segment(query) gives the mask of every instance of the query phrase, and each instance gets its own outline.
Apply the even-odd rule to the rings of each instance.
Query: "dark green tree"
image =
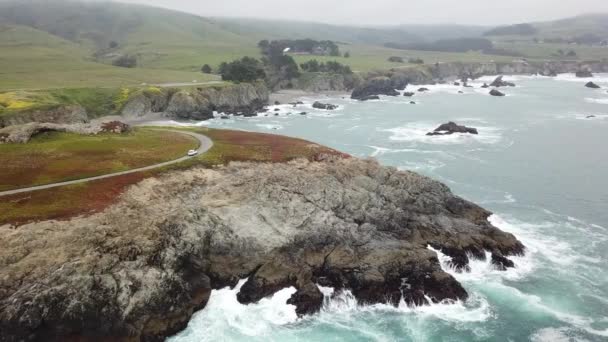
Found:
[[[222,77],[222,80],[236,82],[253,82],[260,79],[264,79],[266,76],[262,65],[260,61],[251,57],[243,57],[242,59],[227,63],[222,63],[219,70]]]
[[[212,72],[212,69],[210,65],[206,64],[204,65],[203,65],[201,69],[202,73],[209,74],[213,73]]]

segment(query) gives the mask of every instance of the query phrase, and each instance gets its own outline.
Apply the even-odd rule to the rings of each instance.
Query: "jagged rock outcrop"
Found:
[[[362,85],[354,89],[350,98],[359,100],[367,97],[376,95],[397,96],[400,94],[396,89],[393,84],[390,78],[386,77],[376,77],[367,81]]]
[[[316,109],[330,110],[334,110],[338,108],[338,106],[337,105],[329,104],[322,103],[318,101],[317,101],[313,103],[312,107]]]
[[[32,122],[53,123],[59,124],[82,123],[88,122],[87,112],[81,105],[64,105],[46,109],[40,109],[12,114],[0,115],[0,128],[15,125],[19,125]]]
[[[432,246],[450,256],[459,267],[466,269],[469,254],[483,259],[489,250],[494,264],[511,267],[507,256],[524,253],[524,247],[515,237],[492,226],[487,219],[490,213],[482,208],[452,194],[445,185],[418,174],[381,166],[376,161],[351,158],[312,162],[301,160],[283,164],[233,163],[225,167],[180,171],[145,180],[129,189],[116,204],[100,213],[63,222],[52,221],[33,223],[18,228],[0,227],[0,328],[4,340],[45,340],[112,341],[159,340],[184,328],[194,311],[205,307],[212,289],[235,285],[239,279],[249,277],[236,298],[243,303],[254,302],[287,286],[298,289],[288,302],[296,305],[298,314],[318,312],[323,298],[316,284],[350,289],[361,303],[397,303],[402,297],[407,303],[426,304],[428,296],[433,301],[465,299],[468,293],[454,278],[441,269],[437,255],[426,247]]]
[[[505,81],[503,80],[503,76],[501,75],[497,77],[496,78],[490,85],[492,87],[515,87],[515,84],[511,82]]]
[[[438,63],[431,65],[425,65],[412,68],[395,69],[382,73],[377,72],[370,74],[368,78],[389,77],[394,89],[403,89],[405,85],[423,85],[448,79],[459,78],[464,86],[468,79],[476,79],[482,76],[513,75],[523,74],[528,75],[538,74],[546,76],[555,76],[559,73],[575,73],[580,70],[587,70],[598,73],[604,72],[608,72],[608,63],[600,61],[592,62],[566,61],[550,61],[544,62],[522,61],[514,62],[460,62]]]
[[[601,87],[593,82],[589,81],[591,82],[586,83],[585,86],[585,87],[593,89],[600,89]]]
[[[312,73],[298,79],[294,87],[309,92],[345,91],[351,90],[362,84],[363,80],[358,74],[353,74],[347,75],[324,73]]]
[[[593,75],[591,71],[587,70],[578,70],[577,72],[576,70],[575,76],[579,78],[589,78],[593,77]]]
[[[85,135],[92,135],[104,132],[120,134],[129,131],[130,127],[123,123],[115,121],[98,124],[64,124],[44,123],[32,122],[21,125],[13,125],[0,129],[0,144],[5,143],[25,143],[29,142],[31,138],[38,134],[46,132],[66,132]]]
[[[131,118],[142,117],[149,113],[164,113],[165,116],[180,119],[205,120],[212,118],[214,111],[237,115],[252,116],[263,109],[268,102],[269,92],[265,85],[261,83],[252,84],[242,83],[242,84],[217,87],[209,87],[187,90],[167,89],[151,92],[140,92],[130,98],[124,106],[121,112],[124,117]]]
[[[468,127],[461,125],[459,125],[453,122],[449,122],[441,125],[432,132],[425,134],[429,136],[446,135],[450,135],[456,133],[465,133],[478,135],[478,130],[475,128]]]

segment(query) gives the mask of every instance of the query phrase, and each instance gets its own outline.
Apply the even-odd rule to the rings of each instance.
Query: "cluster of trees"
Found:
[[[494,48],[493,44],[490,40],[483,38],[459,38],[455,39],[444,39],[429,43],[416,43],[410,44],[386,43],[385,46],[390,48],[412,50],[429,51],[452,52],[484,51],[482,52],[490,51]]]
[[[564,57],[562,56],[571,57],[577,57],[577,53],[573,50],[566,52],[564,50],[560,49],[558,50],[557,51],[557,56]]]
[[[338,74],[347,75],[353,73],[350,67],[335,61],[321,62],[316,60],[313,60],[300,64],[301,69],[308,72],[322,72]]]
[[[263,54],[268,55],[275,54],[278,52],[282,53],[285,48],[290,48],[291,52],[300,53],[308,53],[318,55],[341,56],[341,54],[338,45],[332,41],[327,40],[321,41],[310,39],[299,39],[297,40],[271,40],[273,41],[263,40],[258,43],[258,47],[261,49]]]
[[[135,68],[137,65],[137,59],[135,56],[129,55],[122,55],[114,60],[111,64],[118,67],[131,68]]]
[[[389,63],[390,62],[397,63],[405,63],[404,58],[402,57],[396,56],[392,56],[388,58]],[[420,58],[409,58],[408,61],[408,63],[415,64],[424,64],[424,60]]]
[[[350,67],[334,61],[322,62],[312,60],[298,66],[293,57],[283,52],[288,47],[295,52],[307,52],[312,53],[319,52],[330,55],[341,56],[338,46],[330,41],[317,41],[309,39],[301,40],[278,40],[274,41],[262,40],[258,44],[263,56],[261,60],[250,57],[246,57],[227,63],[222,63],[217,71],[225,81],[240,82],[253,82],[259,80],[264,80],[270,88],[276,88],[289,87],[293,79],[300,77],[300,68],[307,72],[322,72],[346,75],[354,74]],[[213,69],[206,63],[200,70],[204,73],[212,73]],[[350,58],[350,52],[346,52],[343,57]]]
[[[498,27],[488,31],[484,33],[484,36],[493,36],[516,35],[533,35],[538,33],[538,29],[530,24],[525,23],[519,24]]]
[[[229,63],[224,62],[219,65],[219,72],[221,75],[223,81],[230,81],[238,83],[243,82],[253,82],[260,79],[264,79],[266,76],[263,65],[258,59],[246,56],[238,60],[233,61]]]

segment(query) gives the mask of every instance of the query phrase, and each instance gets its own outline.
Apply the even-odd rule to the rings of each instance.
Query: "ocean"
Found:
[[[335,148],[361,158],[373,157],[385,165],[418,172],[443,182],[455,193],[494,212],[489,219],[496,226],[517,236],[527,248],[526,256],[513,258],[517,267],[504,272],[493,269],[488,261],[472,260],[470,273],[458,273],[448,268],[448,258],[438,252],[443,267],[462,283],[471,296],[464,302],[416,307],[379,305],[361,306],[348,291],[332,296],[333,288],[321,288],[326,295],[322,311],[316,315],[298,319],[293,306],[284,303],[295,290],[289,287],[253,305],[240,305],[235,298],[239,288],[214,290],[206,308],[195,314],[187,328],[169,340],[174,342],[217,341],[608,341],[608,75],[596,75],[593,81],[604,88],[596,90],[584,88],[586,80],[566,74],[553,78],[526,76],[506,76],[505,80],[516,82],[516,88],[501,88],[507,97],[492,97],[480,86],[494,78],[486,77],[472,82],[473,88],[445,85],[425,86],[431,90],[411,97],[382,97],[378,101],[358,102],[342,96],[303,98],[304,105],[272,105],[267,116],[248,118],[238,117],[186,124],[273,133],[302,138]],[[425,136],[427,132],[448,121],[477,128],[480,135]],[[335,111],[314,110],[311,106],[315,100],[340,105]],[[420,87],[409,86],[407,92]]]

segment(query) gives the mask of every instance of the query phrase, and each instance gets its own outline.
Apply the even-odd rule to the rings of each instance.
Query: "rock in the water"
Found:
[[[454,82],[453,85],[455,86],[459,86],[462,84],[459,82]]]
[[[411,97],[415,95],[415,93],[413,92],[405,92],[404,91],[403,96],[407,97]]]
[[[514,262],[511,260],[503,256],[498,252],[494,253],[492,253],[491,258],[491,262],[497,269],[505,271],[508,268],[514,268],[515,266]]]
[[[507,87],[505,86],[515,87],[515,84],[511,82],[508,82],[503,80],[503,75],[499,76],[490,84],[490,86],[495,87]]]
[[[411,101],[408,103],[412,104],[416,104],[416,102],[415,101]]]
[[[593,82],[589,81],[591,82],[589,82],[584,85],[588,88],[597,89],[601,88],[601,87]]]
[[[0,227],[0,327],[3,339],[9,341],[118,340],[159,341],[185,328],[193,313],[205,307],[212,290],[236,285],[239,279],[248,278],[236,297],[242,304],[252,303],[292,285],[297,291],[289,300],[300,315],[320,311],[323,297],[315,284],[350,290],[360,303],[421,304],[467,298],[467,292],[456,279],[442,269],[436,253],[428,249],[430,245],[455,259],[466,268],[470,255],[484,259],[486,251],[498,256],[522,254],[525,247],[511,234],[503,232],[487,221],[490,212],[453,194],[447,186],[415,173],[382,166],[371,160],[325,158],[321,163],[298,160],[287,163],[236,163],[211,169],[201,168],[170,172],[156,178],[149,178],[128,189],[113,206],[99,213],[62,222],[52,221],[32,223],[18,228]]]
[[[338,108],[338,105],[329,104],[325,104],[317,101],[315,102],[314,102],[312,107],[317,109],[330,110],[334,110]]]
[[[585,117],[588,119],[590,118],[594,118],[597,116],[593,115],[589,115]]]
[[[477,129],[459,125],[453,122],[449,122],[441,125],[432,132],[426,134],[430,136],[441,135],[450,135],[455,133],[459,133],[478,134]]]
[[[360,101],[377,100],[378,100],[381,98],[377,95],[371,95],[369,96],[364,97],[358,100],[360,100]]]
[[[459,94],[463,94],[465,92],[461,91],[458,91]]]
[[[587,70],[580,70],[576,72],[575,75],[578,78],[589,78],[593,77],[593,75],[591,71]]]
[[[489,94],[493,96],[497,96],[500,97],[505,96],[505,94],[496,89],[492,89]]]
[[[373,78],[367,81],[362,85],[354,89],[351,96],[352,99],[358,99],[358,100],[374,95],[398,96],[399,94],[390,78],[386,77],[376,77],[378,78]]]
[[[425,87],[422,87],[418,89],[418,92],[424,92],[429,91],[429,89]]]
[[[305,112],[300,112],[300,115],[306,115],[309,113]]]
[[[486,83],[485,83],[480,87],[483,88],[489,88],[490,86]]]

